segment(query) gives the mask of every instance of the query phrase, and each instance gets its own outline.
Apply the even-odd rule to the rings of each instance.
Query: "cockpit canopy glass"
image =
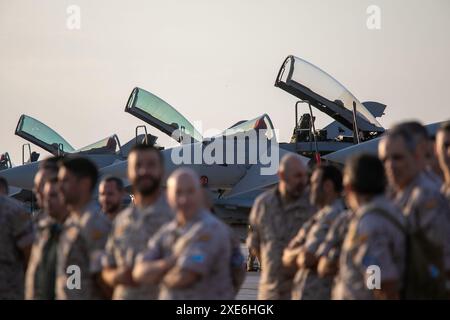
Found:
[[[276,85],[302,99],[309,101],[320,110],[328,114],[337,120],[343,120],[347,126],[352,126],[353,108],[355,102],[358,125],[362,131],[385,131],[379,123],[366,107],[347,89],[330,75],[314,65],[304,60],[294,56],[289,56],[285,61],[279,73],[277,80]]]
[[[191,137],[196,141],[202,141],[202,136],[188,120],[174,108],[162,99],[151,93],[140,88],[135,88],[131,94],[127,104],[126,111],[134,115],[162,131],[170,136],[175,135],[174,137],[178,142],[179,138],[180,132]]]
[[[74,151],[74,148],[60,135],[52,129],[46,125],[39,121],[31,117],[26,115],[22,115],[18,123],[16,130],[16,134],[33,143],[39,146],[50,153],[54,153],[58,151],[58,149],[64,152],[69,153]]]

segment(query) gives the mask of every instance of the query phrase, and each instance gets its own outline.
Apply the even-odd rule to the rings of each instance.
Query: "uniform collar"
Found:
[[[356,212],[355,214],[360,217],[364,215],[367,212],[373,209],[374,208],[385,208],[388,202],[387,198],[383,195],[379,195],[374,197],[373,198],[373,199],[359,208]]]
[[[302,195],[297,199],[288,203],[284,201],[278,188],[278,186],[276,186],[273,191],[274,196],[279,206],[283,211],[287,211],[300,207],[304,207],[309,205],[309,199],[308,195],[309,191],[306,187]]]

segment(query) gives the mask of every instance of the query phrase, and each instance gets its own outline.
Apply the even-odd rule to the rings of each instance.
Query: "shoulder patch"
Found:
[[[207,233],[205,233],[200,235],[199,234],[198,240],[204,242],[206,242],[210,240],[211,239],[211,235]]]
[[[437,199],[433,198],[434,199],[431,199],[425,202],[424,207],[426,210],[430,210],[435,208],[438,204],[438,203]]]
[[[96,229],[98,230],[93,230],[91,234],[92,239],[94,240],[98,240],[102,238],[104,234],[104,232],[100,230]]]

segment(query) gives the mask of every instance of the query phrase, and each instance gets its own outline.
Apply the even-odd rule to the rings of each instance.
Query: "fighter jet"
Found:
[[[386,106],[382,103],[370,101],[361,103],[350,91],[330,75],[316,66],[300,58],[290,55],[284,61],[276,77],[275,86],[291,94],[300,99],[295,105],[295,126],[291,141],[282,145],[283,148],[311,157],[317,157],[344,149],[361,142],[370,140],[382,134],[385,130],[376,118],[381,117],[384,113]],[[324,128],[319,130],[315,129],[315,119],[312,106],[331,117],[334,121]],[[299,108],[303,102],[308,108],[308,112],[299,117]]]
[[[117,161],[125,160],[129,150],[138,140],[144,138],[143,134],[132,139],[123,146],[121,146],[117,135],[112,135],[98,141],[82,148],[76,149],[59,134],[54,130],[40,121],[27,115],[22,115],[20,118],[16,127],[15,134],[23,138],[29,142],[22,146],[22,165],[14,167],[1,171],[0,175],[6,178],[12,187],[10,195],[14,195],[18,196],[18,192],[23,189],[28,191],[32,190],[33,184],[33,178],[37,171],[40,162],[36,161],[39,156],[38,152],[31,152],[30,143],[54,155],[82,154],[94,161],[99,168],[109,165]],[[25,161],[25,147],[28,147],[28,157],[31,161]],[[24,201],[27,196],[23,194],[18,197]]]
[[[272,122],[268,115],[264,114],[247,121],[242,120],[225,130],[219,135],[209,138],[204,138],[188,120],[172,106],[152,93],[140,88],[134,88],[125,107],[125,112],[130,113],[181,143],[177,146],[162,150],[165,163],[165,178],[179,166],[188,166],[198,173],[204,186],[208,188],[211,197],[214,203],[216,213],[220,216],[232,217],[234,221],[246,220],[251,206],[255,197],[265,189],[277,183],[278,179],[276,168],[264,175],[264,170],[270,171],[270,165],[267,160],[272,160],[278,164],[280,158],[290,151],[279,149]],[[129,185],[126,174],[127,161],[123,161],[103,168],[99,171],[104,175],[114,175],[123,179]],[[307,157],[303,157],[305,163],[309,161]]]
[[[358,144],[352,146],[338,151],[324,156],[323,157],[325,160],[342,165],[346,163],[344,162],[351,156],[363,153],[365,153],[377,155],[378,151],[378,145],[382,137],[378,137],[378,138],[365,142]],[[437,122],[439,123],[434,123],[426,125],[425,126],[427,130],[431,139],[435,136],[438,129],[441,126],[442,122]]]

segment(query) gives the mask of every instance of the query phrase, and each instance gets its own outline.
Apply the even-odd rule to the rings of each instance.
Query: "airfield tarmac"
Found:
[[[260,272],[259,271],[257,272],[248,272],[247,271],[245,280],[236,298],[236,300],[257,300],[257,290],[260,276]],[[241,250],[245,258],[247,257],[247,253],[248,251],[247,247],[243,242],[241,245]]]
[[[235,300],[257,300],[257,291],[260,275],[260,271],[256,272],[247,272],[246,277],[242,286]],[[244,244],[247,236],[247,225],[231,225],[232,229],[239,238],[241,243],[241,251],[245,259],[247,259],[248,251],[248,247]]]

